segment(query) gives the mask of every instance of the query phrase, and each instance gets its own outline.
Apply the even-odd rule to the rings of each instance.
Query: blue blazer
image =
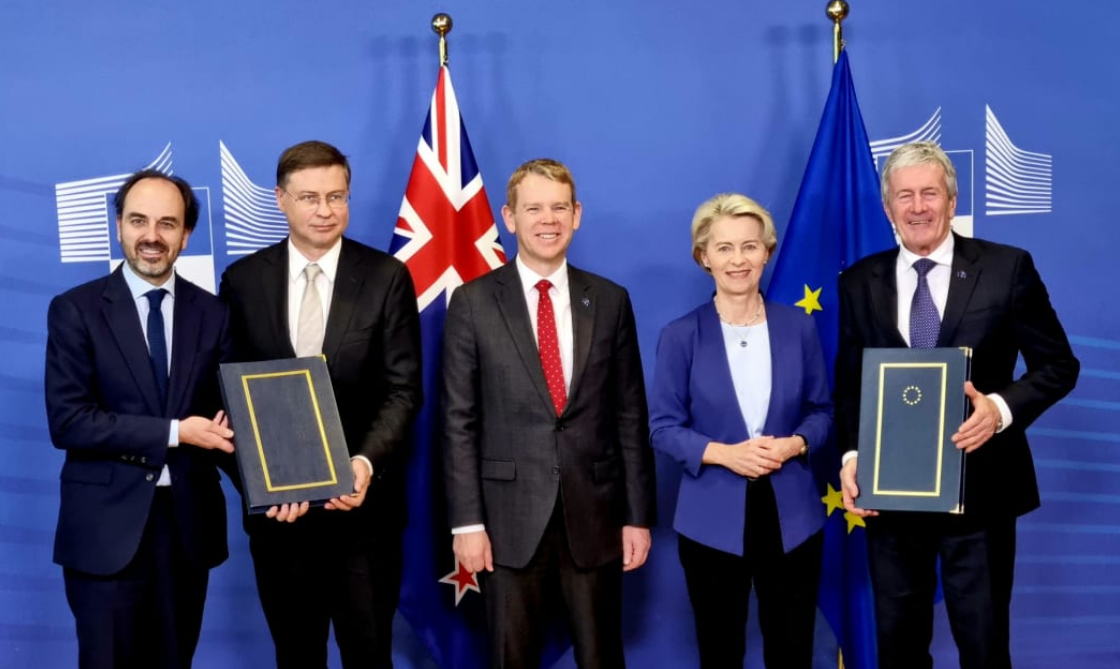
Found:
[[[52,442],[67,454],[61,472],[61,499],[54,551],[55,563],[90,574],[115,574],[131,561],[140,543],[163,464],[170,469],[177,529],[185,557],[201,567],[214,567],[227,557],[225,503],[216,466],[232,471],[232,456],[187,445],[168,448],[171,419],[197,415],[211,417],[221,406],[217,375],[218,363],[230,352],[226,311],[218,298],[177,276],[167,407],[158,406],[157,387],[135,303],[120,269],[53,298],[48,311],[48,335],[45,370],[45,398]]]
[[[709,301],[665,326],[660,336],[650,403],[652,447],[674,458],[684,466],[674,524],[676,531],[702,544],[736,555],[743,555],[747,479],[723,467],[700,463],[708,442],[737,443],[749,437],[739,406],[726,354],[721,325],[713,303]],[[781,437],[800,434],[808,440],[811,459],[827,442],[833,420],[827,373],[814,321],[799,310],[766,300],[767,322],[771,349],[772,387],[764,434]],[[784,551],[788,552],[822,528],[826,515],[808,458],[792,458],[770,476],[777,505]]]

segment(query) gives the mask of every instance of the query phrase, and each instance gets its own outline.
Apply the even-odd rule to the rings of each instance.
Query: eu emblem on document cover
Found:
[[[349,455],[327,366],[322,356],[310,357],[220,365],[221,388],[234,436],[235,452],[243,485],[243,495],[250,514],[265,512],[270,506],[307,501],[318,506],[332,498],[350,494],[354,488]]]
[[[951,440],[970,409],[963,387],[970,374],[971,348],[869,348],[864,350],[859,431],[857,482],[861,491],[856,505],[863,509],[943,512],[959,514],[964,512],[964,487],[965,455]]]

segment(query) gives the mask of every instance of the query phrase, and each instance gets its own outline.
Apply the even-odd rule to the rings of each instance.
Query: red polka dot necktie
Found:
[[[538,344],[539,354],[548,389],[558,416],[562,413],[567,401],[566,388],[560,354],[558,336],[553,306],[549,293],[552,283],[547,280],[541,280],[535,286],[539,293],[537,313]]]

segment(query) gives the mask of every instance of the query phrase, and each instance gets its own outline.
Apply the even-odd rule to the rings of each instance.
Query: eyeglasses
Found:
[[[323,196],[313,193],[303,193],[297,196],[290,193],[285,190],[283,192],[290,197],[300,206],[309,210],[317,210],[324,200]],[[349,193],[338,192],[325,195],[325,200],[328,207],[334,210],[344,210],[348,208],[350,197]]]

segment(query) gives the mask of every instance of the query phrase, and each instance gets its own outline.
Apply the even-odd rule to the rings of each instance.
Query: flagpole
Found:
[[[826,15],[833,21],[833,58],[834,66],[839,59],[840,54],[845,45],[842,34],[842,23],[849,13],[849,4],[843,0],[831,0],[826,7]],[[838,669],[845,669],[842,649],[838,649],[838,654],[837,663]]]
[[[433,31],[439,35],[439,46],[441,67],[447,66],[449,60],[446,36],[451,30],[453,26],[453,22],[451,16],[445,13],[438,13],[433,16],[431,20],[431,26]]]
[[[831,0],[826,7],[826,14],[833,22],[833,30],[834,44],[833,55],[834,65],[838,60],[841,52],[845,45],[842,35],[842,22],[848,16],[849,10],[849,4],[843,0]]]

